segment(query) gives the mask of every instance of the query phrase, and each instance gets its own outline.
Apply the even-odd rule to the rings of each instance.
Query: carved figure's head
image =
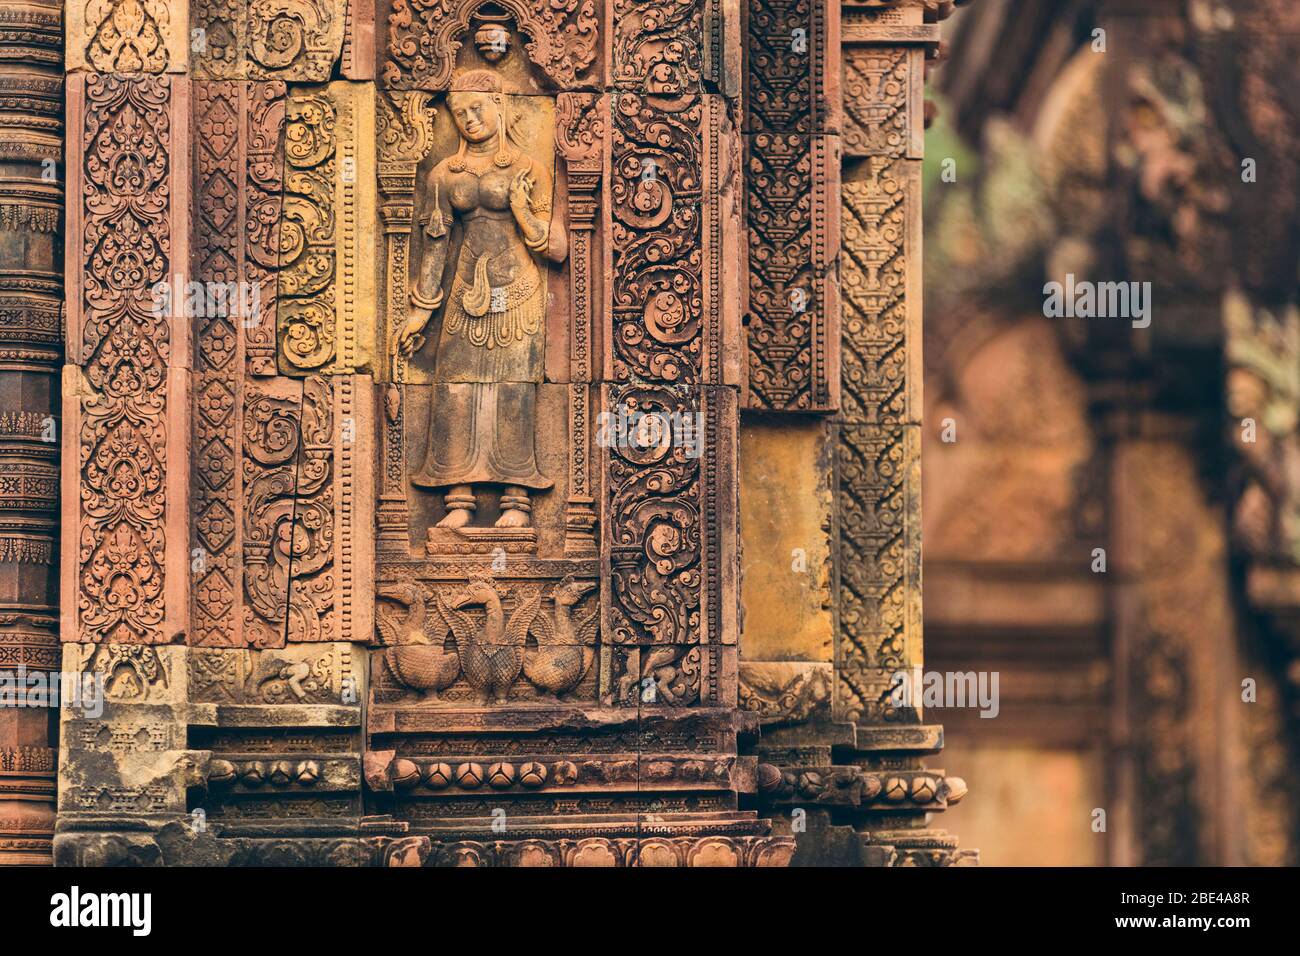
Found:
[[[490,70],[472,70],[461,74],[454,79],[447,100],[448,109],[462,137],[468,142],[477,144],[488,141],[495,135],[499,135],[504,139],[507,126],[506,105],[500,77]]]

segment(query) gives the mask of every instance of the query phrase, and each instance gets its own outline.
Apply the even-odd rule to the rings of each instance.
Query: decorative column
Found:
[[[760,801],[798,840],[795,864],[940,865],[974,862],[978,856],[927,824],[928,815],[962,799],[965,783],[921,762],[942,748],[942,728],[924,723],[920,707],[895,707],[896,676],[922,664],[920,546],[921,290],[921,177],[926,59],[939,47],[939,23],[955,4],[925,0],[873,0],[835,5],[806,0],[751,10],[747,35],[750,291],[748,408],[765,413],[747,418],[741,436],[747,574],[741,672],[741,706],[757,713],[764,730],[758,746]],[[823,413],[798,419],[789,412]]]
[[[0,865],[50,864],[54,820],[57,710],[47,679],[59,671],[57,550],[59,433],[58,369],[62,356],[60,313],[63,286],[59,249],[63,218],[63,171],[62,7],[55,2],[6,2],[0,5],[0,283],[0,473],[0,651],[0,669],[5,676],[0,705]]]
[[[898,709],[891,698],[897,673],[922,666],[920,473],[922,226],[921,168],[924,151],[924,81],[926,57],[939,46],[938,20],[955,6],[938,0],[871,0],[841,5],[843,160],[841,175],[841,397],[836,456],[836,554],[834,588],[837,604],[833,715],[854,727],[844,755],[880,782],[862,817],[864,862],[884,864],[941,865],[976,860],[974,851],[957,851],[955,839],[925,826],[929,814],[964,796],[965,783],[923,766],[922,758],[942,747],[942,728],[924,723],[920,706]]]

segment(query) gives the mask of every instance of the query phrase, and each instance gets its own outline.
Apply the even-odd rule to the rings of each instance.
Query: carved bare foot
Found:
[[[507,528],[528,527],[530,522],[529,515],[524,512],[516,510],[504,511],[495,523],[496,527]]]
[[[467,485],[459,485],[450,488],[444,498],[447,509],[447,513],[442,520],[437,523],[438,527],[456,529],[468,526],[471,520],[477,505],[471,486]]]
[[[472,517],[472,510],[461,508],[453,508],[447,512],[446,516],[436,524],[440,527],[456,529],[467,526],[470,522]]]
[[[508,486],[504,489],[501,499],[502,512],[494,525],[499,528],[520,528],[529,526],[530,522],[531,508],[527,489],[519,486]]]

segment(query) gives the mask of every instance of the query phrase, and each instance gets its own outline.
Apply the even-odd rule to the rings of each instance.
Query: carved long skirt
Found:
[[[504,484],[544,491],[554,483],[540,472],[536,464],[537,386],[543,375],[543,345],[544,285],[532,277],[530,292],[521,300],[507,301],[508,313],[496,312],[480,317],[467,316],[461,304],[465,286],[454,282],[440,334],[433,390],[428,449],[422,469],[411,478],[414,485],[436,489],[463,484]],[[483,323],[512,330],[512,334],[483,336]]]

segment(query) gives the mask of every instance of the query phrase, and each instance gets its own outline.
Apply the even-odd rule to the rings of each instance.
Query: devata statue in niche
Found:
[[[521,528],[531,525],[531,494],[552,488],[554,481],[539,471],[535,447],[538,384],[543,380],[547,272],[539,260],[563,261],[568,247],[561,227],[551,223],[552,179],[549,169],[530,156],[518,132],[512,105],[499,76],[490,70],[470,70],[454,79],[446,103],[460,137],[458,150],[431,169],[418,202],[425,211],[419,222],[424,231],[424,251],[414,270],[408,318],[399,333],[397,348],[408,357],[421,348],[434,314],[441,315],[433,377],[433,404],[425,461],[410,477],[415,486],[444,491],[447,513],[438,526],[455,529],[470,526],[476,507],[478,486],[501,487],[499,528]]]

